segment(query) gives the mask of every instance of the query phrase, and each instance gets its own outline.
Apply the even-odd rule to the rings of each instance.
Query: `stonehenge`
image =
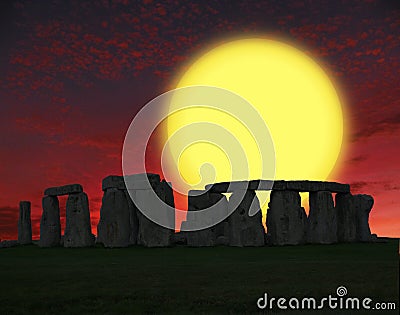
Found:
[[[94,245],[95,237],[91,232],[90,216],[88,198],[81,185],[77,184],[73,184],[64,186],[47,188],[44,193],[45,195],[42,201],[43,212],[40,224],[40,236],[39,247],[52,247],[61,245],[65,247],[85,247]],[[58,196],[68,195],[66,206],[66,225],[63,239],[61,235],[60,212]]]
[[[377,241],[376,235],[370,233],[369,216],[375,200],[369,195],[352,195],[349,185],[331,182],[303,181],[278,181],[262,180],[225,182],[206,185],[205,190],[192,190],[188,192],[188,208],[186,220],[181,223],[180,232],[175,233],[175,204],[172,186],[156,174],[146,173],[123,176],[106,176],[102,182],[103,196],[97,228],[97,239],[92,233],[88,197],[80,184],[73,184],[45,189],[42,201],[42,214],[40,222],[40,239],[38,243],[39,247],[88,247],[97,244],[110,248],[138,245],[148,247],[166,247],[174,245],[185,245],[193,247],[203,247],[220,245],[241,247],[254,246],[276,246],[306,244],[328,244],[348,242],[370,242]],[[31,205],[30,201],[21,201],[19,205],[18,234],[18,244],[32,244]],[[256,192],[262,190],[271,190],[266,219],[266,232],[262,223],[262,214]],[[68,195],[66,206],[66,223],[64,235],[61,235],[60,210],[58,196]],[[309,193],[309,214],[301,205],[300,191]],[[161,222],[154,222],[155,217],[160,218]]]
[[[375,240],[371,234],[368,221],[373,204],[373,196],[365,195],[351,195],[350,190],[350,185],[333,182],[307,181],[287,181],[253,180],[249,181],[226,182],[206,185],[206,189],[214,193],[233,193],[245,190],[248,192],[260,190],[271,190],[270,201],[268,205],[266,222],[267,230],[266,240],[268,245],[294,245],[306,243],[327,244],[339,242],[367,242]],[[300,192],[309,192],[309,216],[301,206]],[[236,237],[238,232],[237,228],[230,228],[233,232],[230,237]],[[335,206],[333,200],[333,193],[336,193]]]
[[[31,203],[28,201],[21,201],[19,204],[19,210],[18,231],[18,243],[22,245],[31,244],[32,242],[32,237],[31,216]]]
[[[158,215],[165,215],[165,220],[169,222],[170,226],[174,226],[175,218],[174,213],[170,212],[167,206],[174,207],[173,191],[170,184],[164,181],[160,181],[159,175],[149,173],[130,175],[125,177],[112,175],[103,179],[102,188],[104,192],[98,227],[98,237],[97,242],[102,244],[106,247],[124,247],[137,244],[150,247],[170,246],[172,244],[173,230],[160,226],[149,219],[147,215],[151,214]],[[140,211],[139,208],[145,212]]]

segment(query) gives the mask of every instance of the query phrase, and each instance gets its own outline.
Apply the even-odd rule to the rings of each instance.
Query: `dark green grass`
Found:
[[[310,296],[321,297],[331,294],[336,296],[336,288],[341,285],[347,288],[349,296],[370,297],[375,301],[395,301],[397,310],[391,313],[387,310],[381,314],[398,314],[399,260],[397,239],[386,243],[326,245],[250,248],[215,247],[211,248],[188,248],[182,247],[153,249],[137,247],[118,249],[91,248],[85,249],[70,249],[58,248],[42,249],[35,246],[18,247],[0,250],[0,314],[151,314],[155,313],[206,314],[248,314],[257,313],[256,300],[266,292],[271,296],[296,297]],[[363,311],[325,311],[311,314],[364,314]],[[275,311],[280,314],[306,314],[307,312]],[[377,314],[377,310],[365,314]]]

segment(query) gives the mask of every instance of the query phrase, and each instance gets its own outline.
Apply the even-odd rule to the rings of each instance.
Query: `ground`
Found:
[[[270,297],[313,297],[336,296],[336,289],[340,286],[346,286],[349,297],[369,297],[375,302],[396,302],[396,311],[331,311],[327,309],[313,314],[398,314],[399,302],[399,269],[398,240],[390,240],[385,243],[289,246],[282,247],[240,248],[225,247],[201,248],[176,247],[172,248],[149,248],[133,247],[121,249],[88,248],[78,249],[51,248],[43,249],[33,245],[0,249],[0,314],[198,314],[251,314],[259,312],[256,303],[266,291]],[[275,308],[273,314],[308,314],[308,312],[282,311]]]

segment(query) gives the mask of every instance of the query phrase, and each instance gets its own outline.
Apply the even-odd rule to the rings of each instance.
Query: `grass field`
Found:
[[[315,245],[280,247],[244,248],[221,247],[207,248],[190,248],[180,247],[155,249],[136,247],[121,249],[88,248],[84,249],[72,249],[56,248],[42,249],[35,246],[14,247],[0,250],[0,314],[193,314],[250,314],[259,312],[256,303],[257,299],[267,292],[269,296],[288,298],[310,296],[321,297],[336,294],[337,287],[345,285],[351,297],[370,297],[375,302],[396,302],[397,310],[381,314],[398,314],[399,300],[399,271],[398,240],[392,240],[386,243],[368,244]],[[330,311],[326,310],[310,314],[378,314],[378,311]],[[311,312],[279,311],[276,307],[272,314],[307,314]]]

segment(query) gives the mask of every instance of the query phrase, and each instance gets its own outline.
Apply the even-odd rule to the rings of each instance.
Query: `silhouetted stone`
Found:
[[[39,247],[52,247],[60,245],[61,235],[60,215],[58,198],[55,196],[45,196],[42,200],[43,211],[40,223],[40,236]]]
[[[162,182],[160,183],[154,183],[153,189],[142,189],[132,190],[131,192],[135,206],[138,208],[137,215],[139,225],[137,243],[147,247],[163,247],[171,245],[174,231],[175,217],[175,211],[172,205],[167,205],[173,201],[172,189],[167,182]],[[152,221],[151,218],[157,218],[172,228],[167,228]],[[145,187],[147,185],[138,181],[134,184],[138,187]]]
[[[340,242],[357,242],[355,241],[368,242],[374,240],[371,234],[368,221],[369,221],[369,214],[374,203],[373,197],[369,195],[365,195],[337,194],[336,197],[336,206],[338,218],[338,238]]]
[[[19,244],[23,245],[32,243],[32,238],[31,217],[31,203],[28,201],[21,201],[19,204],[19,210],[18,231],[18,240]]]
[[[47,188],[44,193],[44,195],[51,196],[58,196],[71,194],[75,193],[79,193],[83,192],[83,189],[81,185],[79,184],[70,184],[72,185],[68,185],[56,187]]]
[[[188,192],[188,211],[186,221],[181,223],[184,225],[180,229],[191,230],[186,232],[187,241],[187,245],[195,247],[211,246],[216,245],[217,237],[222,236],[228,237],[228,231],[225,232],[224,228],[225,226],[223,222],[216,224],[215,223],[228,215],[228,203],[226,197],[221,194],[207,192],[206,190],[193,190]],[[210,226],[205,229],[204,226]]]
[[[335,198],[336,207],[337,215],[337,234],[339,242],[355,242],[357,239],[357,218],[353,195],[349,193],[338,193]]]
[[[252,180],[250,181],[240,181],[224,182],[206,185],[205,188],[211,192],[218,193],[224,193],[228,192],[231,193],[235,191],[258,190],[271,190],[275,181],[267,180]]]
[[[344,184],[333,182],[308,181],[307,181],[275,181],[274,183],[273,190],[289,190],[301,192],[310,192],[325,191],[337,193],[345,193],[350,191],[350,187],[348,184]]]
[[[259,201],[254,191],[249,190],[245,192],[233,192],[229,199],[228,205],[230,214],[228,219],[229,227],[229,246],[264,246],[264,236],[265,232],[262,223],[262,213],[261,213]],[[252,216],[249,216],[249,211],[256,214]]]
[[[280,180],[276,181],[266,180],[254,180],[250,181],[246,181],[226,182],[206,185],[206,189],[208,189],[212,192],[223,193],[229,192],[233,192],[239,190],[290,190],[300,192],[308,192],[325,191],[346,193],[350,191],[350,187],[348,184],[344,184],[332,182],[308,181],[286,181]]]
[[[334,208],[334,204],[332,196],[332,193],[325,191],[318,192],[309,192],[309,203],[310,209],[308,218],[307,241],[310,243],[329,244],[337,242],[337,222],[336,209]]]
[[[138,211],[129,194],[128,191],[124,191],[126,197],[128,202],[129,214],[130,229],[129,244],[133,245],[137,244],[138,233],[139,229],[139,221],[137,215],[137,211]]]
[[[98,230],[98,243],[102,243],[106,247],[125,247],[131,244],[131,214],[134,210],[130,208],[129,197],[125,191],[114,188],[110,188],[105,191],[102,201],[102,205],[100,211],[100,220],[97,228]],[[136,228],[136,234],[137,232],[137,226]]]
[[[126,190],[127,188],[124,179],[129,183],[129,189],[136,189],[134,185],[143,181],[147,178],[149,182],[153,183],[159,183],[160,181],[160,176],[157,174],[147,173],[145,174],[137,174],[122,176],[110,175],[103,179],[102,184],[102,190],[104,191],[107,189],[112,188],[116,188],[122,190]]]
[[[301,199],[299,193],[295,191],[277,191],[273,190],[271,193],[268,212],[267,210],[267,224],[268,240],[271,245],[295,245],[304,243],[306,234],[307,224],[307,217],[304,208],[301,207]]]
[[[67,200],[66,207],[66,224],[64,236],[64,247],[86,247],[94,245],[95,238],[91,231],[90,215],[87,194],[83,192],[75,194],[69,195]]]
[[[369,224],[369,214],[373,206],[374,200],[372,196],[363,194],[353,196],[354,200],[354,204],[355,208],[357,221],[356,220],[357,226],[357,240],[363,242],[368,242],[373,240],[370,229]]]
[[[150,247],[166,247],[171,246],[172,242],[173,234],[174,232],[170,229],[161,226],[148,219],[142,212],[138,211],[139,230],[138,237],[138,244],[143,246]]]

